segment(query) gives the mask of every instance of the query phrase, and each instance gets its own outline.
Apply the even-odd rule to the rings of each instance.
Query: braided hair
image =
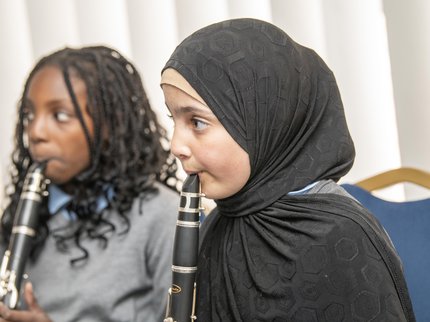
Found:
[[[90,152],[90,166],[70,182],[75,187],[72,201],[68,206],[68,210],[73,211],[79,219],[77,227],[71,234],[56,232],[54,236],[60,249],[64,248],[67,240],[72,240],[82,252],[82,256],[71,260],[72,264],[89,257],[88,251],[79,243],[85,234],[90,238],[102,240],[102,245],[107,246],[107,232],[116,230],[114,225],[100,213],[96,213],[97,198],[107,195],[106,188],[107,184],[113,191],[113,197],[108,199],[107,209],[115,209],[126,225],[123,234],[129,230],[130,223],[126,215],[136,197],[144,198],[149,194],[158,192],[154,184],[157,181],[175,190],[178,183],[176,176],[177,167],[176,162],[168,147],[167,133],[157,120],[156,114],[152,110],[145,92],[140,75],[134,66],[116,50],[103,46],[90,46],[76,49],[65,48],[42,58],[35,66],[27,79],[18,108],[18,120],[15,132],[15,147],[12,153],[11,181],[6,191],[6,196],[11,200],[1,219],[2,233],[4,240],[8,242],[15,212],[27,170],[32,162],[26,142],[25,101],[30,83],[34,75],[44,66],[55,66],[61,70],[77,116],[82,126]],[[32,258],[36,258],[37,254],[50,232],[47,223],[50,217],[46,199],[40,213],[40,226],[32,253]],[[80,107],[71,84],[71,77],[79,77],[86,85],[88,106]],[[82,116],[81,108],[87,108],[94,124],[94,134],[91,136]]]

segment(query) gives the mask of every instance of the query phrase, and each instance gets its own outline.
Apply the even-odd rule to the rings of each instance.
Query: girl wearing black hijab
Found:
[[[203,223],[197,278],[197,319],[204,322],[229,321],[415,321],[399,258],[384,230],[371,214],[335,183],[351,169],[355,155],[353,143],[349,133],[339,92],[332,72],[315,52],[296,43],[280,29],[266,22],[253,19],[234,19],[210,25],[192,34],[177,47],[163,70],[161,82],[167,105],[175,124],[171,150],[180,160],[186,173],[198,173],[206,197],[215,200],[217,206]]]

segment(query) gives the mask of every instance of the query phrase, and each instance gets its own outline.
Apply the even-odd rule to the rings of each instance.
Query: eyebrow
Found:
[[[213,115],[213,114],[209,107],[205,107],[205,108],[189,106],[185,106],[183,107],[179,107],[177,111],[178,114],[184,114],[188,113],[203,114],[209,116]]]

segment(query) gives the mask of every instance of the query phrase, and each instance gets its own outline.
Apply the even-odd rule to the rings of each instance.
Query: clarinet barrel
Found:
[[[173,254],[172,277],[172,285],[169,291],[169,299],[165,322],[188,322],[196,320],[195,311],[195,295],[196,289],[195,280],[197,268],[197,263],[199,240],[199,229],[200,223],[199,219],[200,209],[200,197],[201,197],[199,177],[195,174],[187,177],[183,185],[181,194],[179,210],[174,243]]]
[[[26,261],[29,255],[34,237],[35,237],[38,224],[38,217],[39,207],[47,193],[47,186],[48,182],[45,178],[43,173],[47,163],[33,163],[30,167],[27,173],[20,196],[16,210],[9,244],[2,261],[0,269],[0,301],[4,303],[9,308],[13,309],[17,308],[19,302],[21,283],[23,278]]]

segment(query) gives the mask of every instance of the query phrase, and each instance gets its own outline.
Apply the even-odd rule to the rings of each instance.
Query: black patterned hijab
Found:
[[[234,216],[244,215],[266,207],[286,193],[301,188],[317,180],[330,178],[336,180],[348,172],[354,161],[354,148],[346,123],[341,100],[333,74],[315,52],[296,43],[277,27],[261,21],[249,19],[238,19],[215,24],[196,32],[179,45],[166,65],[177,70],[202,97],[230,134],[249,155],[251,164],[251,179],[240,193],[217,204],[224,212]]]
[[[327,66],[315,52],[294,42],[286,33],[269,23],[253,19],[235,19],[214,24],[199,30],[187,38],[177,47],[164,68],[173,68],[181,74],[203,99],[233,138],[249,155],[251,166],[251,177],[241,191],[226,199],[217,200],[216,220],[213,220],[201,247],[197,280],[198,290],[197,316],[200,321],[334,321],[344,315],[347,321],[352,321],[351,297],[368,288],[360,286],[360,281],[353,285],[351,279],[368,263],[366,255],[375,251],[370,240],[363,241],[363,231],[350,222],[349,216],[362,214],[352,200],[328,194],[324,196],[316,195],[291,196],[287,193],[323,179],[337,180],[348,172],[354,161],[354,147],[347,126],[341,100],[334,76]],[[357,256],[357,266],[342,265],[331,255],[334,245],[347,236],[353,245],[363,250],[361,256]],[[384,295],[396,294],[394,304],[400,306],[391,276],[385,266],[381,277],[387,285]],[[328,319],[317,318],[331,305]],[[337,291],[335,278],[343,278]],[[382,233],[376,223],[374,229]]]

